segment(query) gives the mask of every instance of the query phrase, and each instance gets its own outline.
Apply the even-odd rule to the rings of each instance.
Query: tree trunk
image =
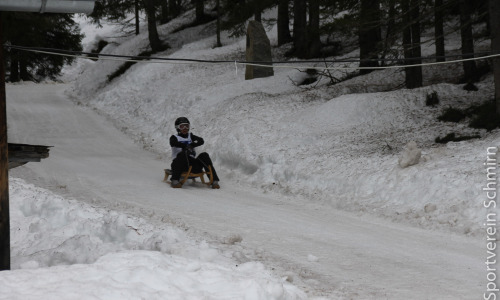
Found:
[[[177,18],[175,17],[179,16],[180,12],[179,6],[176,0],[168,0],[169,8],[170,17],[173,18]]]
[[[469,0],[459,0],[460,14],[461,35],[462,53],[462,59],[474,58],[474,45],[472,33],[471,10]],[[475,61],[471,60],[471,61],[463,61],[464,77],[465,82],[473,82],[477,81],[477,72],[476,65]]]
[[[435,31],[434,33],[435,37],[436,59],[437,62],[445,62],[445,57],[444,25],[443,0],[435,0],[434,5],[434,15],[435,19],[434,22]]]
[[[19,54],[17,50],[11,50],[10,70],[10,81],[13,82],[18,82],[20,81],[19,68]]]
[[[161,4],[160,2],[161,8],[161,13],[160,24],[166,24],[169,20],[169,13],[168,4],[168,0],[161,0]]]
[[[297,57],[302,58],[306,58],[308,50],[307,47],[307,9],[306,0],[294,0],[294,16],[293,31],[294,51]]]
[[[415,5],[412,0],[402,0],[401,4],[401,8],[403,12],[403,43],[405,62],[406,65],[410,65],[414,64],[418,62],[415,58],[415,52],[413,48],[416,46],[420,47],[420,45],[414,45],[414,39],[413,34],[416,27],[412,25],[415,20],[413,20],[414,13],[414,9],[409,8]],[[418,75],[418,71],[417,67],[405,67],[405,81],[406,87],[410,89],[420,87],[422,86],[422,82],[421,69],[420,70],[420,76]],[[417,8],[418,11],[418,5]]]
[[[162,45],[160,40],[159,37],[156,25],[155,7],[153,1],[155,0],[144,0],[145,7],[148,21],[148,33],[150,44],[151,47],[153,52],[158,52],[162,50]]]
[[[319,0],[309,0],[309,22],[307,35],[308,41],[308,49],[307,58],[317,57],[321,56],[320,55],[321,45],[319,28],[320,26],[320,13]]]
[[[491,28],[490,15],[488,1],[481,1],[481,4],[478,10],[478,15],[481,16],[480,19],[481,22],[485,22],[486,26],[486,31],[489,36],[491,36]]]
[[[260,22],[262,22],[262,5],[261,0],[253,0],[254,14],[254,20]]]
[[[411,20],[409,12],[409,0],[401,0],[401,9],[403,12],[402,20],[403,32],[403,49],[405,61],[405,65],[411,64],[406,60],[412,58],[411,43]],[[405,67],[404,72],[405,70],[405,84],[408,89],[410,85],[410,79],[412,76],[412,68]]]
[[[414,59],[414,64],[422,64],[421,46],[420,35],[421,30],[420,21],[420,0],[410,0],[411,12],[412,26],[411,24],[412,38],[412,56]],[[422,66],[413,67],[413,74],[414,78],[413,79],[415,87],[422,87],[423,85]]]
[[[381,40],[380,23],[381,23],[380,16],[380,5],[379,0],[361,0],[361,4],[359,16],[360,21],[358,34],[360,50],[360,67],[378,67],[379,65],[378,61],[372,59],[378,59],[377,50],[378,44]],[[361,69],[359,74],[366,74],[372,72],[374,69]]]
[[[389,0],[389,6],[388,19],[386,27],[386,32],[384,40],[384,45],[383,52],[381,56],[382,61],[381,64],[383,66],[386,64],[384,60],[382,60],[386,58],[387,52],[391,50],[391,45],[393,44],[392,40],[395,27],[395,19],[396,15],[395,0]]]
[[[216,47],[222,47],[221,38],[221,33],[220,14],[220,0],[216,0],[216,10],[217,14],[216,27]]]
[[[22,55],[19,58],[19,63],[20,79],[24,81],[28,81],[32,79],[29,72],[28,73],[26,57]]]
[[[278,42],[278,46],[291,42],[292,40],[289,27],[289,12],[288,8],[289,0],[278,0],[277,26]]]
[[[205,17],[204,10],[204,0],[195,0],[196,19],[196,20],[198,23],[202,23],[203,22]]]
[[[140,25],[139,12],[140,8],[139,7],[139,0],[135,0],[135,30],[135,34],[138,35],[140,34],[140,30],[139,25]]]
[[[497,0],[489,0],[489,8],[491,31],[491,49],[492,53],[496,54],[500,54],[500,2]],[[496,111],[500,115],[500,57],[496,57],[492,59],[493,64],[495,93]]]
[[[254,14],[254,20],[260,22],[262,22],[262,12],[260,10],[256,10]]]

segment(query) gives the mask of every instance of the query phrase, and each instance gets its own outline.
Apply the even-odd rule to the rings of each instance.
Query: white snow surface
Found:
[[[500,131],[487,132],[468,128],[465,123],[455,124],[437,121],[437,116],[449,105],[462,107],[492,99],[493,79],[488,75],[478,84],[479,92],[466,92],[458,84],[431,84],[421,89],[396,89],[404,80],[401,70],[379,71],[331,86],[324,77],[314,89],[295,86],[292,82],[305,76],[296,69],[275,68],[273,77],[244,81],[244,66],[232,64],[189,64],[141,63],[133,66],[124,74],[108,83],[106,78],[124,62],[80,60],[66,71],[67,84],[8,84],[7,89],[9,142],[51,145],[50,157],[39,163],[32,163],[10,170],[12,271],[0,272],[0,299],[409,299],[476,299],[482,296],[486,282],[484,228],[485,218],[484,195],[486,148],[500,146]],[[169,136],[174,133],[173,121],[181,115],[190,118],[193,132],[207,141],[201,150],[210,153],[221,179],[221,190],[210,190],[198,183],[189,183],[181,189],[172,189],[163,181],[163,169],[170,166]],[[213,48],[215,41],[213,24],[172,33],[174,29],[193,18],[191,12],[158,29],[173,48],[157,55],[166,57],[223,60],[243,59],[246,38],[233,39],[223,35],[223,48]],[[116,40],[103,50],[108,53],[136,55],[148,47],[147,31],[138,36]],[[423,153],[418,164],[403,169],[398,164],[398,158],[405,145],[414,140]],[[481,134],[484,138],[437,146],[433,139],[454,131],[464,134]],[[426,94],[436,91],[441,101],[438,107],[425,107]],[[447,77],[453,79],[461,72],[461,65],[445,65]],[[438,67],[426,67],[423,75],[429,82]],[[275,28],[268,32],[272,45],[276,44]],[[86,27],[89,41],[97,34]],[[273,48],[274,55],[280,57],[281,48]]]
[[[129,216],[74,200],[68,200],[49,191],[29,184],[21,179],[13,178],[11,182],[12,254],[14,271],[0,273],[1,299],[217,299],[304,299],[306,294],[282,279],[276,277],[259,262],[236,263],[205,241],[198,243],[189,238],[183,230],[166,225],[154,226],[143,219]]]

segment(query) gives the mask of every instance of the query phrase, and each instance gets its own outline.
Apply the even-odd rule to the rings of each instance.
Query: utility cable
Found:
[[[189,59],[185,58],[176,58],[154,57],[105,54],[99,54],[77,51],[48,48],[28,47],[12,45],[5,45],[6,48],[45,54],[52,55],[56,55],[79,58],[106,60],[142,63],[155,63],[188,64],[198,63],[209,64],[225,64],[229,63],[237,65],[247,65],[260,67],[305,69],[328,70],[384,69],[388,69],[412,67],[457,63],[475,60],[482,60],[491,58],[500,57],[500,54],[491,54],[487,52],[471,54],[464,54],[445,56],[439,56],[412,58],[406,59],[402,58],[376,59],[350,59],[336,60],[280,61],[269,62],[263,61],[214,60]],[[313,66],[295,66],[292,64],[329,63],[353,63],[381,61],[404,62],[410,62],[413,60],[425,60],[439,58],[461,57],[469,55],[480,55],[479,57],[451,60],[450,61],[425,63],[405,65],[396,65],[376,67],[377,66],[363,67],[333,67],[327,66],[323,67]],[[85,55],[98,55],[100,58],[93,58]]]
[[[145,56],[135,56],[125,55],[93,53],[80,51],[65,50],[52,48],[30,47],[11,45],[5,45],[6,48],[49,54],[68,54],[75,55],[72,57],[79,57],[93,59],[102,59],[105,57],[126,58],[132,61],[151,60],[179,61],[190,62],[217,63],[234,63],[235,60],[204,60],[198,59],[176,58],[157,57]],[[352,59],[330,60],[302,60],[280,61],[246,61],[236,60],[236,62],[241,63],[280,64],[287,63],[285,64],[314,63],[357,63],[361,62],[394,61],[398,62],[434,59],[441,58],[454,58],[473,55],[478,56],[482,56],[491,54],[491,52],[480,52],[478,53],[460,54],[444,56],[435,56],[407,58],[396,58],[374,59]],[[82,55],[88,55],[91,57],[80,56]],[[92,57],[94,56],[99,56],[96,58]]]

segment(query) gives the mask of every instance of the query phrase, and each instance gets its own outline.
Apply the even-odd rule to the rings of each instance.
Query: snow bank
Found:
[[[93,207],[82,202],[67,200],[48,191],[26,183],[22,179],[11,178],[10,192],[13,271],[0,273],[1,290],[0,299],[202,299],[306,299],[305,293],[283,279],[275,278],[261,263],[253,262],[238,264],[226,257],[227,253],[223,253],[204,241],[198,243],[188,238],[183,231],[166,225],[162,226],[149,224],[144,220]]]

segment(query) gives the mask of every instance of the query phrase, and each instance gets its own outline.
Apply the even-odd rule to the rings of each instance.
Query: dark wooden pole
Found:
[[[0,11],[0,270],[10,270],[10,229],[9,206],[8,164],[8,153],[7,130],[6,105],[5,76],[3,50],[3,36],[2,13]]]

